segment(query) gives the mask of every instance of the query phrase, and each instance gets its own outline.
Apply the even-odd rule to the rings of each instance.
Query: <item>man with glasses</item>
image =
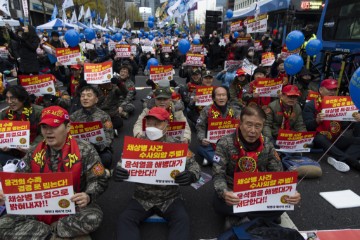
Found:
[[[316,131],[317,133],[314,140],[315,145],[323,149],[324,151],[330,148],[328,153],[330,156],[327,160],[330,165],[334,166],[335,169],[341,172],[346,172],[350,170],[348,164],[358,170],[360,170],[360,137],[354,137],[359,135],[358,130],[358,123],[355,123],[352,135],[350,132],[345,133],[341,138],[337,140],[335,144],[331,147],[333,143],[339,136],[345,127],[346,122],[324,120],[325,114],[321,112],[321,103],[324,96],[336,96],[338,88],[338,82],[333,79],[326,79],[321,82],[319,90],[320,97],[307,103],[306,104],[303,111],[303,117],[307,130],[312,131]],[[356,122],[360,122],[360,114],[356,113],[354,116]]]

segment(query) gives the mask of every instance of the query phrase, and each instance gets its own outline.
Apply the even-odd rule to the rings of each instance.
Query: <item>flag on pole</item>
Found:
[[[121,29],[122,30],[126,28],[126,21],[125,20],[122,26]]]
[[[107,24],[108,20],[108,16],[106,12],[103,22],[103,24]]]
[[[189,27],[189,21],[188,14],[187,11],[184,17],[184,20],[187,27]]]
[[[62,7],[64,10],[70,7],[74,6],[73,0],[64,0],[64,2],[62,6]]]
[[[80,21],[83,16],[84,18],[84,6],[81,6],[80,12],[79,13],[78,20]]]
[[[131,29],[131,24],[129,19],[125,22],[128,22],[126,24],[126,28],[129,29]]]
[[[112,27],[115,29],[116,25],[115,20],[114,18],[113,21]]]
[[[6,15],[11,16],[9,9],[9,0],[0,0],[0,11],[4,12]]]
[[[87,19],[91,18],[91,12],[89,7],[88,7],[84,17],[84,19]]]
[[[65,23],[67,22],[66,12],[64,8],[63,11],[63,15],[62,16],[63,24],[65,27]]]
[[[70,21],[71,25],[73,23],[77,23],[78,21],[75,10],[74,8],[72,15],[72,17]]]
[[[56,5],[55,5],[51,16],[51,20],[57,19],[56,18],[58,14],[58,9]]]

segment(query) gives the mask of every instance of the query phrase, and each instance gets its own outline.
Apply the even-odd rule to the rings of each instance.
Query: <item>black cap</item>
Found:
[[[254,75],[257,73],[264,73],[262,74],[267,75],[267,73],[266,69],[262,67],[257,67],[259,68],[256,68],[253,74]]]

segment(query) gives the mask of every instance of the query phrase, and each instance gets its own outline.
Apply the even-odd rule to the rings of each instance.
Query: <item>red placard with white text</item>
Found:
[[[294,210],[294,205],[286,203],[285,198],[294,195],[296,190],[297,176],[299,174],[295,171],[289,172],[234,172],[234,187],[233,192],[240,198],[240,202],[232,207],[234,213],[258,211],[277,211]]]
[[[102,123],[101,121],[96,121],[94,122],[71,122],[70,134],[75,138],[79,138],[94,144],[101,144],[105,142],[106,138]]]
[[[63,65],[65,66],[65,65],[69,66],[70,65],[78,64],[78,63],[81,59],[81,54],[80,47],[76,47],[72,48],[56,48],[56,53],[57,61]]]
[[[161,80],[167,80],[169,81],[173,79],[173,67],[172,65],[169,65],[165,66],[150,66],[150,79],[154,82],[156,83],[160,81]]]
[[[274,97],[278,96],[279,92],[280,94],[282,89],[283,80],[278,78],[274,79],[270,78],[258,78],[254,83],[255,89],[255,93],[259,93],[259,96],[262,97]]]
[[[226,62],[225,60],[224,66],[224,70],[228,71],[226,70],[230,69],[236,70],[242,67],[243,63],[243,61],[239,60],[227,60]]]
[[[203,44],[197,44],[199,45],[193,44],[191,45],[191,49],[190,49],[192,53],[202,53],[204,49],[204,48]]]
[[[110,82],[113,75],[112,62],[108,61],[109,62],[97,63],[84,63],[84,78],[87,82],[89,84],[101,84],[108,83]]]
[[[262,58],[261,63],[262,66],[272,66],[275,61],[275,56],[273,52],[266,52],[262,54]]]
[[[316,134],[316,132],[298,132],[287,130],[279,129],[279,131],[278,136],[275,144],[281,148],[276,151],[283,152],[287,152],[291,153],[298,152],[310,152],[310,148],[308,147],[313,141]]]
[[[199,66],[199,67],[203,66],[204,62],[204,55],[202,54],[189,53],[187,54],[186,55],[186,62],[185,64],[189,66]]]
[[[186,123],[184,122],[169,122],[168,124],[167,131],[167,135],[180,140],[183,140],[184,136],[185,128]]]
[[[282,57],[280,58],[284,60],[289,56],[294,54],[298,54],[300,52],[300,48],[296,49],[292,51],[289,51],[286,45],[284,45],[281,51],[280,57]]]
[[[127,44],[116,44],[115,47],[116,56],[114,57],[121,58],[129,58],[131,55],[131,46]]]
[[[6,198],[5,205],[8,214],[35,215],[54,215],[75,214],[75,204],[69,199],[74,195],[72,173],[68,172],[38,173],[13,173],[1,172],[0,177],[4,194]]]
[[[208,119],[207,136],[207,141],[208,139],[210,143],[215,143],[223,136],[231,134],[236,131],[236,129],[241,121],[238,119],[233,119],[215,118],[210,118]]]
[[[195,93],[197,100],[195,103],[196,106],[205,106],[209,105],[213,103],[212,94],[213,88],[215,87],[211,86],[209,87],[207,86],[196,86],[196,93]]]
[[[230,31],[233,32],[238,31],[243,29],[243,23],[240,19],[239,21],[233,22],[230,24]]]
[[[28,121],[20,121],[4,120],[0,120],[0,148],[8,147],[9,148],[22,148],[26,149],[29,148],[30,144],[30,122]]]
[[[320,95],[320,93],[318,92],[314,92],[316,91],[309,90],[308,93],[306,100],[306,102],[313,100],[316,100]]]
[[[325,114],[324,119],[324,120],[339,121],[356,121],[354,117],[355,114],[358,114],[358,109],[354,104],[352,101],[350,96],[324,96],[321,103],[321,107],[322,111],[321,112]]]
[[[51,74],[46,74],[42,75],[19,75],[18,77],[20,81],[20,84],[26,89],[29,94],[33,94],[36,96],[41,96],[45,94],[50,94],[55,95],[56,92],[54,83],[55,81],[55,77]]]
[[[163,45],[162,46],[162,50],[161,48],[162,53],[172,53],[172,45],[170,44],[165,44]]]
[[[248,42],[252,39],[249,37],[244,37],[242,38],[238,37],[236,41],[236,45],[239,47],[244,46],[246,46],[250,43]]]
[[[127,181],[147,184],[160,185],[177,185],[174,180],[176,175],[185,170],[186,160],[188,152],[188,144],[174,143],[167,143],[147,140],[125,136],[122,160],[122,167],[128,170],[130,175]]]

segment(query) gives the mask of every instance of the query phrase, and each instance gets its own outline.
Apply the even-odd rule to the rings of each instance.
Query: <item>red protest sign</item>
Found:
[[[41,96],[45,94],[50,94],[55,95],[55,87],[54,83],[55,81],[55,77],[51,74],[46,74],[42,75],[19,75],[20,84],[26,89],[29,94],[33,94],[36,96]]]
[[[321,112],[325,114],[324,119],[324,120],[339,121],[356,121],[354,117],[358,112],[359,111],[352,101],[350,96],[326,96],[322,98],[321,106],[322,110]]]
[[[213,103],[212,96],[212,92],[214,87],[213,86],[207,87],[209,86],[196,86],[196,91],[195,93],[197,100],[195,104],[197,106],[205,106],[209,105]]]
[[[81,54],[80,47],[76,47],[72,48],[56,48],[56,53],[57,61],[63,65],[73,65],[78,63],[81,59]]]
[[[236,131],[236,129],[240,123],[240,119],[229,119],[219,118],[213,119],[215,118],[209,118],[208,121],[208,125],[207,138],[211,143],[215,143],[223,136],[231,134]]]
[[[119,58],[129,58],[131,55],[131,46],[128,44],[116,44],[115,47],[116,57]]]
[[[75,138],[79,138],[94,144],[100,144],[105,142],[106,138],[102,123],[101,121],[96,121],[94,122],[71,122],[70,134]]]
[[[316,132],[298,132],[287,130],[279,129],[278,138],[277,136],[276,144],[281,148],[276,151],[287,152],[310,152],[309,144],[311,144],[316,134]]]
[[[84,66],[84,79],[90,84],[99,84],[108,83],[110,82],[113,75],[112,67],[112,63],[113,62],[109,61],[108,62],[98,63],[85,63]]]
[[[199,67],[203,66],[204,62],[204,55],[202,54],[201,54],[190,53],[186,54],[186,65],[191,66],[201,66]]]
[[[28,121],[16,121],[4,120],[0,120],[0,148],[8,147],[9,148],[22,148],[26,149],[29,148],[30,144],[30,122]]]

